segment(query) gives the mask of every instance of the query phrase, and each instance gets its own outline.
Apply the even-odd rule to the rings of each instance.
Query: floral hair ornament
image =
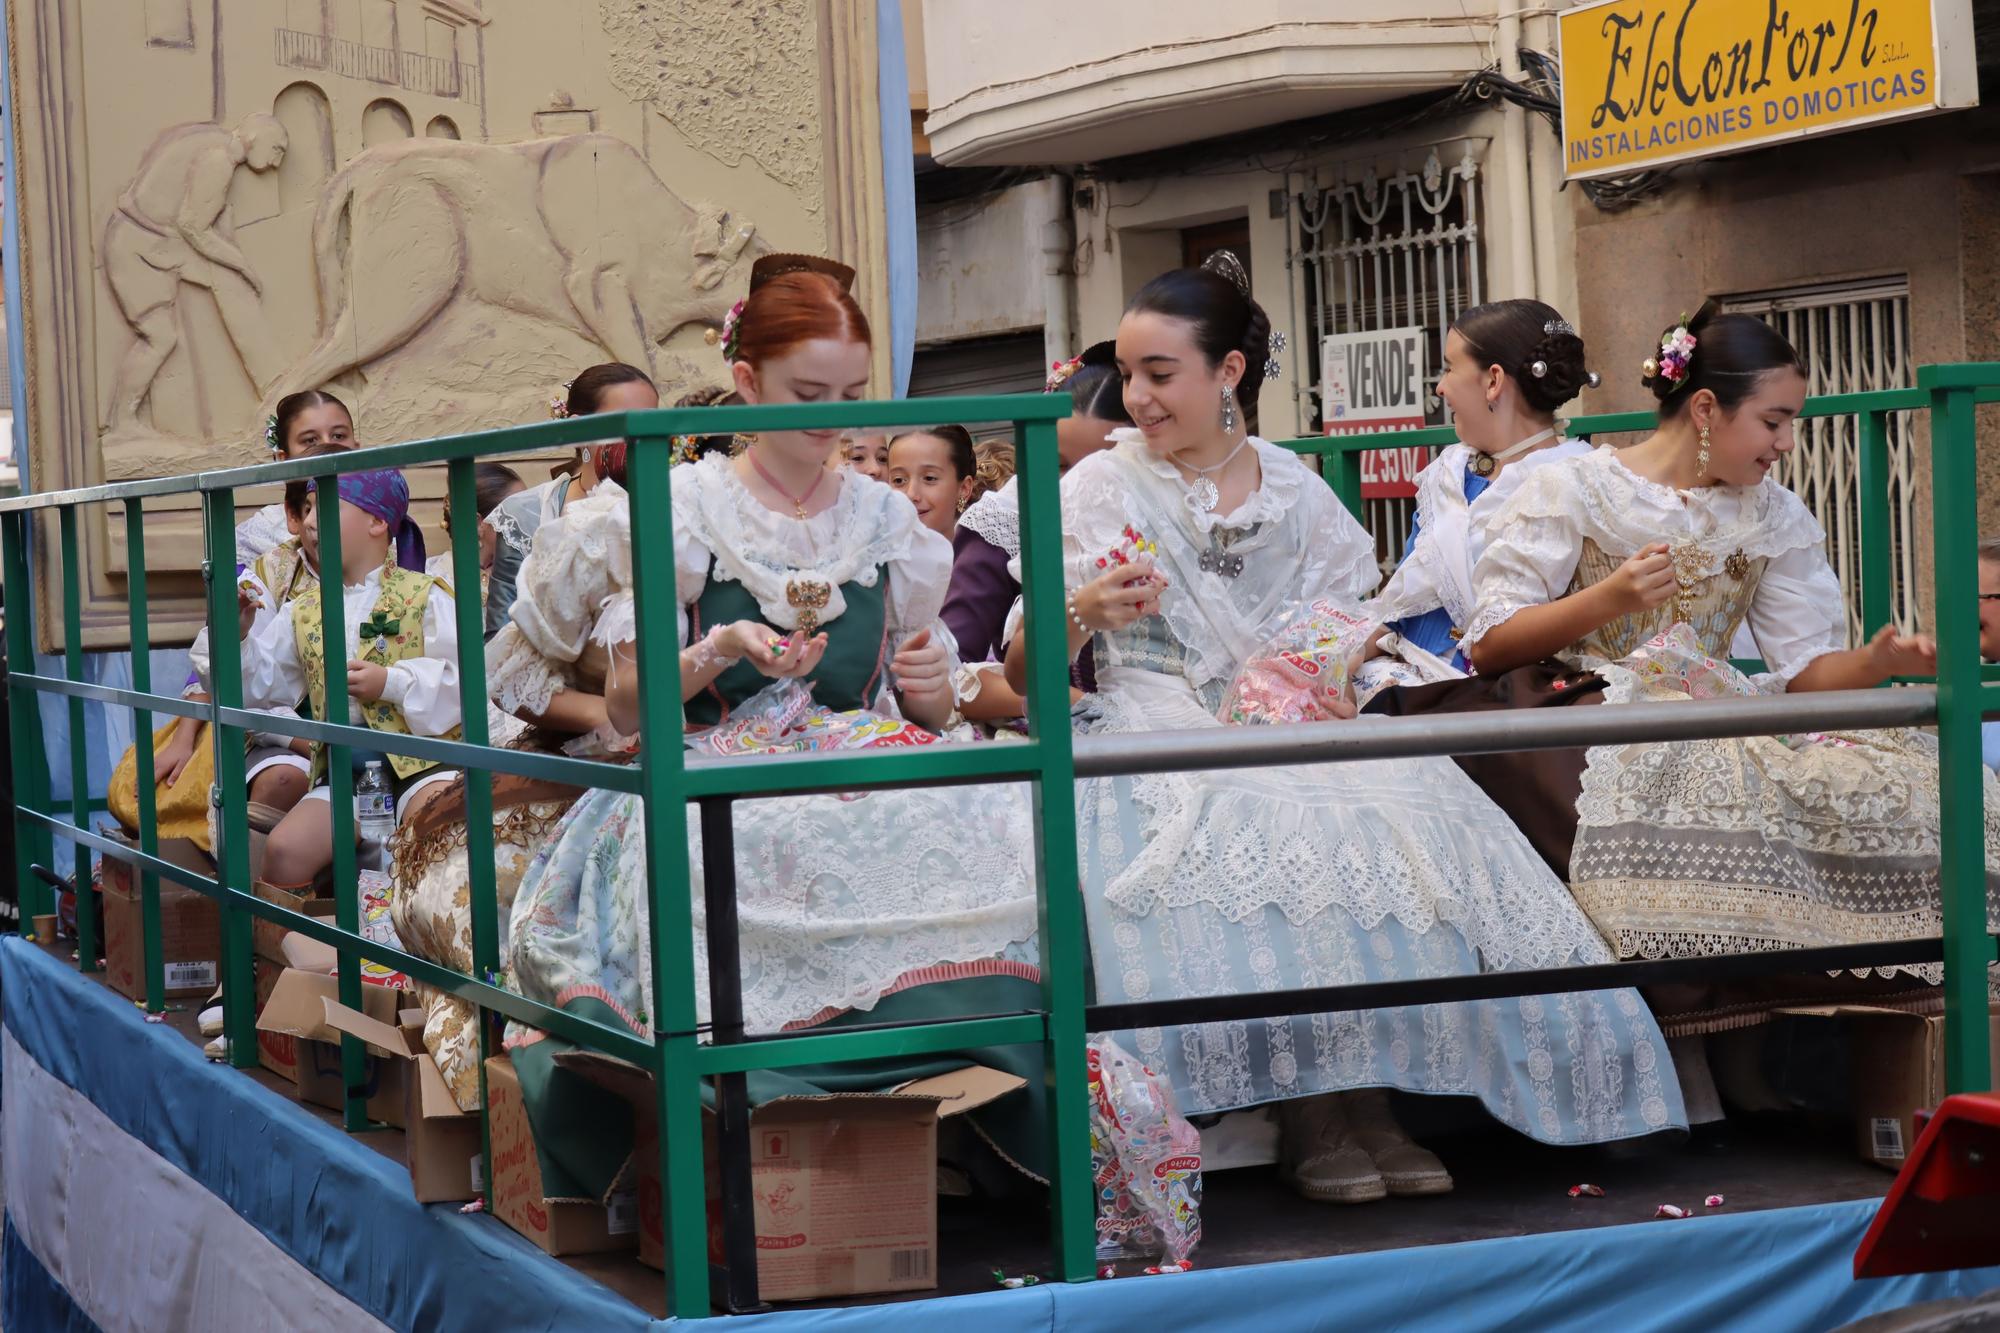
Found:
[[[711,346],[718,346],[725,361],[732,364],[738,359],[739,337],[741,320],[747,300],[738,300],[727,313],[720,330],[710,330],[703,336]]]
[[[693,463],[698,460],[701,437],[693,435],[674,435],[672,439],[672,464]]]
[[[277,416],[273,414],[268,416],[264,428],[264,440],[268,450],[272,455],[276,456],[282,453],[282,443],[279,433],[279,425]]]
[[[556,393],[548,400],[551,419],[568,419],[571,415],[568,404],[568,396],[574,380],[561,385]]]
[[[1690,318],[1683,314],[1677,324],[1663,335],[1658,356],[1647,360],[1642,366],[1642,372],[1646,380],[1659,379],[1677,387],[1687,380],[1698,339],[1689,330]]]
[[[1084,358],[1080,355],[1069,359],[1053,362],[1045,383],[1044,393],[1053,393],[1062,388],[1084,366]]]
[[[1284,351],[1287,345],[1287,338],[1284,332],[1279,331],[1269,334],[1269,352],[1264,368],[1264,377],[1267,381],[1279,378],[1283,372],[1283,367],[1279,357]]]

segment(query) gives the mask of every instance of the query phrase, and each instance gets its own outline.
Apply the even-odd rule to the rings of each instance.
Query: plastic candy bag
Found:
[[[1321,720],[1329,716],[1327,706],[1346,696],[1352,660],[1361,652],[1376,624],[1324,598],[1289,612],[1277,622],[1276,632],[1242,664],[1225,692],[1216,716],[1227,725],[1274,724]]]
[[[736,707],[722,724],[687,733],[684,744],[693,753],[720,756],[760,753],[789,753],[930,745],[940,741],[934,733],[907,721],[868,709],[836,710],[814,703],[809,686],[793,677],[774,682]]]
[[[1088,1042],[1092,1175],[1096,1196],[1097,1259],[1162,1259],[1171,1265],[1185,1262],[1200,1240],[1201,1160],[1199,1132],[1175,1110],[1167,1082],[1106,1037]]]
[[[1640,698],[1656,698],[1680,694],[1696,700],[1752,696],[1762,693],[1752,681],[1730,663],[1705,654],[1691,627],[1680,622],[1648,641],[1616,665],[1638,679]],[[1820,744],[1851,748],[1855,742],[1836,736],[1815,732],[1779,735],[1774,738],[1794,750]]]

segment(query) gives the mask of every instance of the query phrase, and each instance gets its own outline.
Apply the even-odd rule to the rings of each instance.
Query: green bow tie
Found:
[[[388,619],[377,616],[364,621],[358,628],[358,637],[364,639],[379,639],[392,637],[400,633],[400,619]]]

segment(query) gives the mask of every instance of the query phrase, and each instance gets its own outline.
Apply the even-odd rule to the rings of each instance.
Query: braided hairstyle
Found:
[[[1241,352],[1247,366],[1234,392],[1248,434],[1258,432],[1258,400],[1271,352],[1271,323],[1264,309],[1249,295],[1249,285],[1239,261],[1225,250],[1210,258],[1203,267],[1172,270],[1148,282],[1129,303],[1125,313],[1153,313],[1185,321],[1193,327],[1193,340],[1211,369],[1219,366],[1231,351]]]
[[[1553,307],[1534,299],[1512,299],[1481,304],[1465,310],[1452,324],[1480,368],[1498,365],[1513,381],[1527,405],[1538,413],[1553,414],[1587,388],[1597,382],[1587,367],[1584,341]]]
[[[1694,317],[1665,330],[1647,358],[1641,381],[1658,401],[1663,422],[1684,416],[1696,391],[1708,389],[1725,412],[1733,412],[1755,393],[1764,375],[1787,369],[1804,376],[1804,366],[1794,346],[1771,326],[1749,314],[1722,314],[1716,301],[1707,301]],[[1663,346],[1684,328],[1695,345],[1677,377],[1662,352]]]

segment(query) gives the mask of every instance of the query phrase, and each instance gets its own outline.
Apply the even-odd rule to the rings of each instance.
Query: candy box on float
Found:
[[[162,878],[158,890],[165,995],[170,998],[207,997],[214,989],[219,978],[220,942],[220,909],[212,897]],[[137,877],[129,864],[108,855],[101,860],[104,933],[103,944],[107,981],[121,993],[134,1000],[145,1000],[143,910]],[[214,867],[191,841],[169,838],[158,845],[161,859],[208,876],[214,874]],[[105,836],[128,846],[137,846],[120,832],[110,829]]]
[[[610,1208],[593,1199],[550,1197],[546,1191],[540,1161],[519,1079],[509,1056],[491,1056],[485,1063],[493,1166],[489,1175],[488,1209],[494,1216],[553,1257],[631,1250],[638,1240],[638,1198],[632,1190],[613,1194]]]
[[[968,1068],[902,1085],[886,1093],[776,1098],[751,1115],[751,1174],[760,1299],[787,1301],[936,1288],[936,1135],[939,1120],[974,1110],[1026,1085],[1021,1078],[982,1066]],[[634,1107],[634,1155],[640,1203],[640,1260],[658,1269],[665,1266],[655,1098],[650,1074],[631,1063],[596,1053],[568,1052],[556,1061],[627,1099]],[[719,1172],[712,1115],[703,1115],[711,1263],[723,1263]]]

